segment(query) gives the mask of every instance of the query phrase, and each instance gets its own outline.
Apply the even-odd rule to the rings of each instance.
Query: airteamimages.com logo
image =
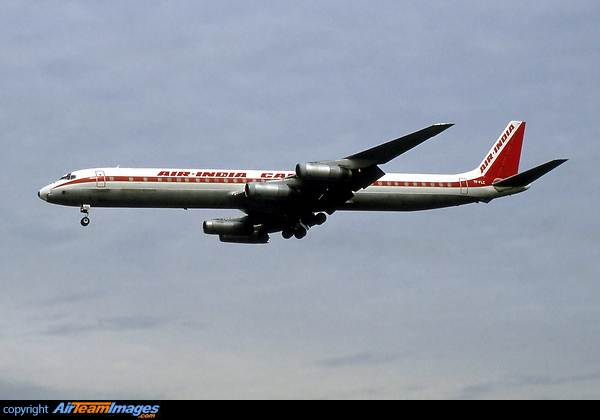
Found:
[[[18,417],[34,417],[47,415],[56,416],[74,416],[88,415],[97,417],[107,415],[113,417],[119,415],[130,416],[141,419],[151,419],[156,418],[160,413],[161,405],[157,404],[139,404],[123,403],[111,401],[103,402],[56,402],[48,404],[30,405],[3,405],[2,412],[3,415],[12,415]]]
[[[160,405],[153,405],[147,404],[145,405],[121,404],[114,402],[61,402],[52,412],[52,414],[108,414],[112,415],[119,414],[129,414],[135,417],[143,419],[146,418],[155,418],[160,410]]]

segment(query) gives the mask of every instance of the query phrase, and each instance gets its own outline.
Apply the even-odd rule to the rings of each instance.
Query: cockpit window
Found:
[[[71,180],[76,178],[76,176],[71,173],[69,173],[65,175],[60,178],[60,180]]]

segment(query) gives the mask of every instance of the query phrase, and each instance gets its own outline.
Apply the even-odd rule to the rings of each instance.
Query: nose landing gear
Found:
[[[89,217],[89,210],[91,206],[90,205],[82,204],[79,211],[85,215],[80,221],[81,225],[85,227],[89,225],[90,221]]]

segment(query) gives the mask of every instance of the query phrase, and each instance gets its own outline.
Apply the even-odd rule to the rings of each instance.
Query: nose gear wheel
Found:
[[[84,204],[83,206],[82,204],[79,211],[85,215],[80,221],[81,225],[85,227],[89,225],[90,221],[89,217],[89,210],[91,206],[89,205]]]

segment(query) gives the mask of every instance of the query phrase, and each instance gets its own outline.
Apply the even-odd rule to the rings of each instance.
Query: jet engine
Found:
[[[254,232],[254,225],[237,219],[218,219],[216,220],[204,221],[203,228],[205,234],[238,236],[239,235],[252,235]]]
[[[352,174],[352,170],[336,165],[332,165],[321,163],[302,163],[296,165],[296,176],[300,179],[311,181],[323,182],[332,181],[343,181],[351,178]]]
[[[227,243],[250,244],[264,244],[268,243],[269,239],[269,235],[265,233],[256,233],[249,235],[220,235],[220,241]]]
[[[283,183],[252,182],[245,185],[245,194],[248,199],[255,200],[265,200],[270,201],[291,199],[299,195],[299,191]]]
[[[266,244],[269,240],[269,235],[265,232],[255,227],[255,225],[248,221],[244,216],[240,218],[220,219],[205,221],[203,224],[203,229],[205,234],[219,235],[221,242],[249,244]]]

